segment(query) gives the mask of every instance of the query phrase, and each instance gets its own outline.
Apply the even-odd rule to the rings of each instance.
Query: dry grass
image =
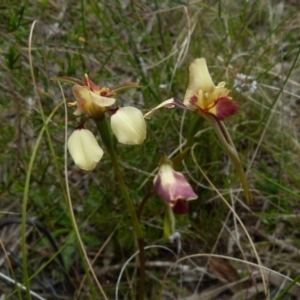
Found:
[[[136,257],[127,261],[137,250],[130,220],[112,168],[109,156],[105,155],[96,169],[88,173],[80,171],[69,158],[64,172],[65,114],[61,101],[63,97],[59,85],[49,79],[54,76],[64,75],[82,79],[85,72],[97,83],[114,87],[131,83],[144,85],[144,89],[131,90],[120,95],[118,101],[123,105],[133,104],[145,112],[162,101],[173,96],[182,100],[188,80],[188,65],[195,57],[206,57],[215,83],[225,79],[240,107],[239,114],[225,121],[244,163],[254,199],[254,205],[247,206],[236,174],[209,125],[205,121],[195,139],[196,144],[180,169],[189,179],[199,196],[198,200],[190,203],[190,214],[176,218],[176,228],[181,235],[181,247],[178,255],[178,244],[162,240],[164,205],[157,196],[152,197],[143,211],[142,220],[146,235],[146,262],[147,286],[145,299],[291,299],[299,299],[300,254],[299,249],[300,198],[299,153],[299,107],[300,83],[299,43],[300,11],[298,1],[194,1],[189,1],[189,5],[174,1],[75,1],[65,2],[47,1],[19,3],[5,0],[0,9],[0,66],[1,70],[0,119],[2,126],[0,138],[0,173],[1,223],[17,219],[16,224],[0,227],[2,252],[0,273],[23,285],[30,285],[30,289],[45,299],[102,299],[115,297],[117,279],[125,265],[118,288],[119,299],[134,299],[139,278]],[[126,182],[136,206],[151,188],[157,165],[162,155],[177,154],[186,137],[192,114],[174,109],[159,111],[148,124],[148,138],[141,147],[116,147]],[[88,275],[86,260],[80,248],[68,206],[65,173],[68,178],[73,210],[83,244],[97,280]],[[25,295],[20,284],[18,288],[0,276],[2,299],[22,299]],[[32,40],[33,78],[30,74],[28,43],[30,25],[38,18]],[[41,223],[46,232],[33,225],[20,226],[25,198],[27,218]],[[70,108],[67,113],[69,135],[78,122]],[[74,101],[70,85],[62,84],[66,101]],[[24,272],[24,238],[26,233],[26,261],[28,278]],[[54,248],[46,233],[51,233],[58,247]],[[59,254],[65,262],[62,270],[58,258]],[[55,108],[47,127],[42,127]],[[252,93],[251,89],[255,80],[258,88]],[[241,78],[240,72],[252,78]],[[99,283],[104,292],[100,291],[95,282]],[[35,94],[33,79],[37,82]],[[294,286],[287,287],[293,279]],[[29,162],[35,156],[32,167]],[[26,183],[30,171],[30,182]]]

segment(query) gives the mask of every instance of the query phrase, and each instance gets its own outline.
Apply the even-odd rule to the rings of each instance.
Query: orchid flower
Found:
[[[211,114],[221,121],[237,112],[238,108],[238,103],[232,100],[230,96],[230,91],[225,86],[225,82],[222,82],[215,86],[209,73],[206,62],[205,58],[195,59],[191,64],[189,68],[189,84],[184,97],[183,103],[175,98],[168,99],[144,115],[145,119],[150,119],[155,111],[161,107],[172,108],[175,106],[195,111],[201,114]]]
[[[168,203],[175,213],[180,214],[186,214],[188,211],[188,207],[185,203],[185,201],[193,200],[198,198],[190,185],[184,176],[180,173],[175,171],[172,166],[172,161],[165,157],[164,157],[158,171],[158,173],[155,177],[153,182],[155,191]]]
[[[231,91],[225,88],[225,82],[221,82],[215,87],[207,67],[206,60],[203,58],[193,60],[189,68],[189,83],[184,98],[183,103],[175,98],[168,99],[160,104],[144,115],[144,119],[150,119],[152,116],[158,109],[163,107],[168,108],[178,107],[194,111],[205,118],[211,124],[224,148],[236,168],[244,189],[247,200],[250,204],[252,202],[252,198],[246,177],[236,149],[226,128],[222,121],[228,117],[235,114],[238,110],[238,103],[234,101],[230,95]]]
[[[113,132],[117,138],[120,143],[129,145],[142,144],[146,137],[146,124],[142,112],[138,109],[134,107],[122,107],[118,109],[116,113],[111,116],[111,127]]]
[[[93,133],[86,129],[82,126],[80,126],[72,133],[68,140],[68,148],[71,155],[76,165],[80,168],[84,170],[92,170],[97,164],[103,156],[103,151],[99,145]]]
[[[111,114],[111,128],[117,139],[121,143],[131,145],[142,144],[146,137],[146,124],[142,112],[134,107],[121,107],[111,108],[110,106],[114,104],[116,100],[112,96],[116,95],[116,90],[98,86],[90,80],[87,73],[84,78],[84,85],[76,84],[74,85],[72,90],[76,100],[75,102],[69,104],[70,107],[78,107],[74,113],[76,115],[87,114],[89,119],[90,118],[101,121],[104,117],[105,112]],[[76,165],[85,170],[89,170],[93,169],[102,156],[104,151],[99,147],[96,151],[96,139],[90,131],[83,129],[83,125],[79,125],[70,137],[68,143],[68,149]],[[101,149],[102,154],[101,156],[99,148]],[[89,144],[91,144],[91,149],[89,149]]]
[[[90,116],[94,118],[98,118],[103,116],[106,111],[106,107],[110,106],[115,103],[115,99],[110,97],[115,95],[115,91],[110,89],[106,87],[102,87],[98,86],[90,80],[87,74],[85,74],[84,81],[86,85],[82,86],[77,84],[73,86],[72,90],[76,100],[75,102],[69,104],[70,107],[77,106],[77,110],[73,113],[76,115],[81,115],[84,111]]]

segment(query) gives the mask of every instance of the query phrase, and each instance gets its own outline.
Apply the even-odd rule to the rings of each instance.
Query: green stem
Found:
[[[218,120],[212,115],[208,114],[204,114],[205,119],[211,124],[214,130],[218,136],[220,141],[229,157],[234,166],[235,167],[242,184],[247,202],[251,205],[253,201],[248,182],[241,162],[238,153],[230,136],[223,122]]]
[[[121,173],[120,168],[118,163],[118,159],[113,146],[113,141],[110,129],[106,120],[104,117],[97,119],[95,119],[96,125],[103,141],[111,158],[115,174],[119,183],[120,187],[126,203],[129,214],[132,220],[134,231],[138,241],[139,252],[140,274],[139,292],[138,299],[140,300],[144,299],[145,283],[145,263],[144,240],[144,233],[138,219],[136,211],[131,198],[126,184]]]
[[[188,135],[187,136],[187,140],[184,146],[184,148],[176,157],[172,159],[174,169],[176,170],[189,151],[193,144],[194,138],[194,137],[199,129],[202,120],[199,115],[196,115],[193,119],[189,127]]]
[[[103,118],[101,119],[96,119],[96,124],[102,139],[104,143],[111,158],[115,174],[119,183],[122,193],[125,199],[128,210],[132,219],[135,235],[136,233],[137,238],[143,238],[143,232],[139,222],[137,216],[133,203],[122,175],[119,166],[117,156],[114,149],[112,139],[111,133],[106,120]]]
[[[165,208],[164,225],[164,238],[167,240],[169,240],[170,236],[174,234],[175,230],[175,219],[173,211],[169,204],[167,204],[164,200],[165,204]]]
[[[283,290],[274,300],[280,300],[284,298],[284,297],[295,284],[297,284],[297,283],[300,279],[300,274],[298,274],[294,280],[287,285],[286,286]]]
[[[142,212],[148,200],[154,195],[155,191],[153,185],[150,190],[147,193],[140,203],[139,208],[138,206],[137,216],[140,223]]]
[[[30,287],[29,282],[30,282],[28,274],[27,262],[26,239],[26,230],[27,208],[29,193],[31,176],[33,169],[34,163],[37,153],[39,147],[44,133],[47,129],[48,124],[58,109],[64,102],[60,102],[54,109],[51,113],[47,119],[44,119],[44,124],[38,136],[34,145],[28,166],[24,188],[22,206],[21,238],[22,250],[23,275],[24,284],[26,287],[26,294],[28,299],[32,299],[31,295],[29,291]]]

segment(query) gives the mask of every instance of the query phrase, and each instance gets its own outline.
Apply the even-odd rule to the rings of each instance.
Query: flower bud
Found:
[[[188,208],[183,201],[193,200],[199,197],[195,193],[190,185],[187,181],[185,177],[180,173],[175,171],[172,167],[171,162],[165,160],[160,166],[158,173],[154,179],[154,187],[156,191],[173,209],[175,213],[183,214],[188,212]]]
[[[118,141],[121,143],[130,145],[139,144],[143,143],[146,137],[146,123],[143,116],[142,112],[138,109],[134,107],[120,107],[111,117],[111,127],[113,132],[116,136]]]
[[[68,140],[68,149],[76,165],[80,168],[84,170],[92,170],[100,160],[103,155],[103,151],[100,147],[93,133],[88,130],[81,127],[76,129],[71,135]]]

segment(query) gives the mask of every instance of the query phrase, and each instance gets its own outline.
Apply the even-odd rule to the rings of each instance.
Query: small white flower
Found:
[[[239,92],[248,92],[251,94],[252,94],[256,91],[257,87],[257,81],[252,78],[252,76],[249,76],[242,73],[238,73],[235,78],[234,81],[234,88]]]
[[[111,117],[111,127],[113,132],[116,136],[118,141],[121,143],[130,145],[141,144],[145,140],[146,136],[146,123],[143,116],[142,112],[137,108],[128,106],[129,107],[122,107],[117,110]]]
[[[103,156],[103,151],[100,147],[93,133],[86,129],[82,128],[77,128],[71,135],[68,140],[68,149],[76,165],[80,168],[84,170],[92,170],[97,164]]]

